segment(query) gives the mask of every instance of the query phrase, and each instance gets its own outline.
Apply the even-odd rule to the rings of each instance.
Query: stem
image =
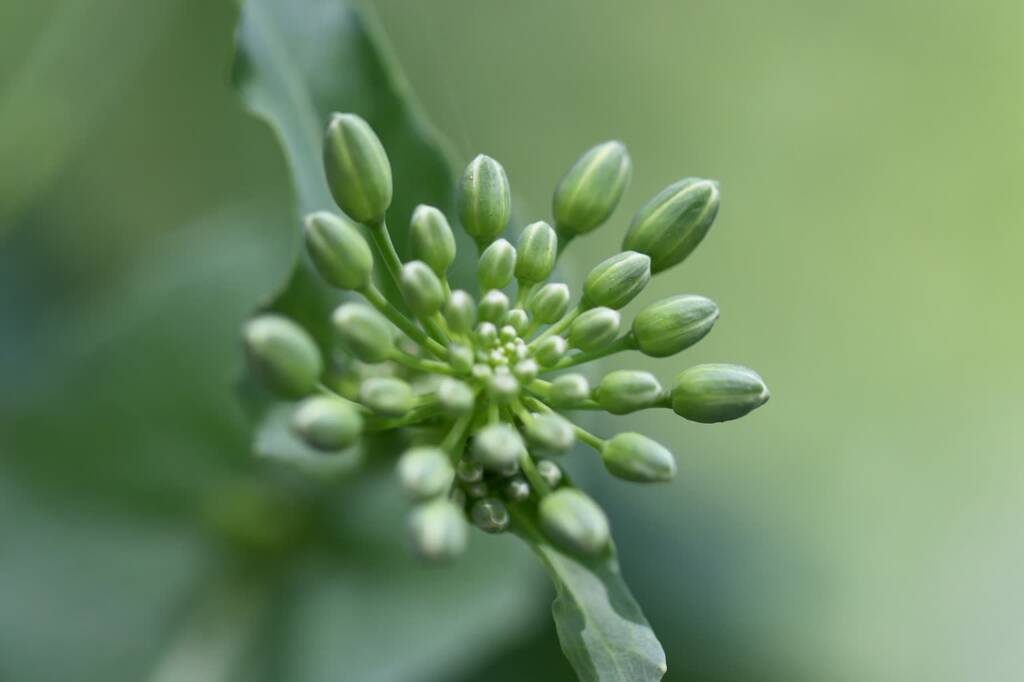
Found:
[[[363,405],[344,396],[331,389],[322,383],[318,383],[316,386],[317,391],[336,399],[343,401],[357,410],[365,416],[371,414],[370,410]]]
[[[581,440],[589,445],[599,452],[601,452],[605,445],[606,441],[574,423],[570,422],[580,440]]]
[[[608,346],[600,350],[576,354],[562,359],[553,367],[543,370],[542,374],[560,370],[603,358],[616,353],[628,350],[634,350],[636,346],[635,338],[631,331],[617,339]]]
[[[540,475],[536,468],[535,464],[528,452],[524,450],[523,454],[520,459],[520,466],[524,474],[531,485],[538,493],[539,497],[544,497],[550,493],[550,488],[547,483]]]
[[[445,331],[443,320],[438,312],[433,315],[422,320],[423,323],[431,337],[432,337],[440,343],[446,345],[450,340]]]
[[[536,379],[524,388],[534,397],[526,399],[532,403],[536,403],[543,406],[543,411],[554,412],[546,403],[541,401],[549,400],[551,384],[541,379]],[[595,401],[591,399],[587,399],[573,406],[572,409],[577,410],[602,410],[603,408]]]
[[[552,325],[529,343],[528,346],[531,351],[535,349],[543,340],[555,334],[560,333],[572,323],[585,309],[582,301],[576,307],[565,315],[558,321]]]
[[[439,447],[450,454],[453,463],[457,463],[461,457],[468,429],[475,415],[474,411],[471,410],[457,419]]]
[[[535,290],[538,284],[537,282],[524,282],[520,281],[518,286],[515,305],[514,307],[522,308],[529,295]]]
[[[455,376],[455,371],[447,364],[427,359],[417,357],[397,349],[390,355],[390,359],[412,369],[415,369],[427,373],[438,373],[451,376]]]
[[[401,291],[400,278],[402,264],[388,232],[385,220],[381,218],[379,222],[367,224],[368,230],[388,273],[398,291]]]
[[[367,300],[412,340],[429,352],[439,358],[446,358],[446,349],[435,340],[428,337],[425,332],[406,317],[386,299],[382,293],[371,282],[361,292]]]

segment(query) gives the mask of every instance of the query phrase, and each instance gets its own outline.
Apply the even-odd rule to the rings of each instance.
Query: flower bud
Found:
[[[332,315],[332,322],[342,346],[350,353],[363,362],[371,364],[380,363],[389,359],[395,350],[393,329],[388,321],[376,310],[362,303],[345,303],[338,307]]]
[[[607,518],[597,503],[578,489],[566,487],[555,491],[543,498],[539,504],[539,513],[541,525],[549,538],[562,548],[572,552],[589,555],[597,554],[604,550],[610,540],[610,531]]]
[[[536,362],[530,358],[517,362],[513,368],[513,374],[520,384],[528,384],[536,378],[539,372],[539,368]]]
[[[536,290],[529,298],[527,302],[527,308],[536,321],[545,324],[551,324],[562,318],[568,310],[571,294],[568,286],[563,283],[549,283]]]
[[[413,509],[409,517],[409,530],[413,548],[419,556],[431,560],[450,560],[464,553],[467,542],[466,524],[462,510],[451,501],[444,498],[438,498],[421,504]]]
[[[714,302],[704,297],[695,295],[678,295],[654,303],[641,310],[633,320],[632,330],[638,350],[651,357],[665,357],[673,355],[697,343],[709,332],[719,316],[719,310]]]
[[[475,359],[472,349],[467,346],[456,343],[450,343],[447,349],[447,357],[449,364],[457,373],[464,374],[471,371]]]
[[[510,524],[510,518],[508,510],[504,503],[499,499],[494,497],[485,497],[474,502],[470,511],[470,516],[475,526],[488,533],[499,533],[507,530]]]
[[[465,491],[469,497],[475,499],[482,498],[488,495],[490,492],[489,486],[485,482],[479,481],[465,486]]]
[[[387,155],[379,139],[367,122],[355,114],[334,114],[328,126],[324,146],[324,163],[328,185],[337,204],[350,218],[362,223],[372,223],[382,219],[392,200],[392,173]]]
[[[444,309],[444,316],[449,329],[453,332],[459,334],[468,334],[476,323],[476,307],[473,298],[466,292],[462,290],[455,290],[450,295]]]
[[[559,229],[574,235],[581,235],[596,229],[610,217],[621,198],[631,178],[632,170],[630,158],[624,145],[617,141],[609,141],[591,148],[580,157],[561,180],[554,194],[553,211],[555,222]]]
[[[651,276],[651,257],[634,251],[625,251],[607,259],[592,269],[586,278],[583,291],[584,301],[591,306],[602,306],[614,309],[622,308],[640,293],[649,281]]]
[[[360,290],[370,283],[373,266],[373,258],[370,248],[362,234],[352,225],[340,217],[325,211],[320,211],[307,216],[305,220],[304,236],[306,247],[315,266],[322,278],[332,286],[347,290]]]
[[[601,454],[607,470],[613,475],[623,479],[635,482],[661,482],[671,480],[676,473],[676,464],[672,453],[660,444],[638,433],[627,432],[619,434],[606,442]]]
[[[523,309],[519,308],[514,308],[505,315],[504,321],[506,325],[510,326],[515,329],[518,335],[523,333],[527,328],[529,324],[529,317]]]
[[[362,431],[363,423],[361,415],[351,404],[333,397],[323,396],[313,396],[300,402],[293,414],[290,424],[291,430],[306,443],[316,449],[329,452],[337,451],[346,448],[356,440]]]
[[[461,482],[469,484],[481,481],[483,477],[483,467],[479,462],[467,459],[465,457],[460,460],[456,466],[456,475]]]
[[[403,265],[400,276],[400,284],[404,298],[414,314],[420,317],[428,317],[439,311],[445,302],[445,294],[440,281],[435,273],[423,261],[412,261]]]
[[[497,336],[498,332],[496,326],[490,322],[484,321],[477,325],[475,333],[476,340],[482,347],[487,348],[493,346],[497,341]]]
[[[554,230],[545,222],[539,221],[525,227],[519,237],[517,249],[518,257],[515,268],[515,275],[520,281],[530,283],[545,281],[554,268],[557,256],[558,239]]]
[[[538,474],[547,484],[552,489],[557,488],[561,483],[563,476],[562,470],[557,464],[552,461],[544,459],[536,462],[536,469]]]
[[[359,401],[378,415],[386,417],[402,417],[414,406],[415,396],[411,387],[400,379],[389,377],[371,377],[363,381],[359,390]]]
[[[502,320],[508,312],[509,306],[509,299],[503,292],[497,289],[491,289],[485,293],[480,302],[478,313],[480,319],[490,322],[496,323]]]
[[[414,258],[428,264],[439,277],[443,278],[456,257],[456,247],[455,238],[447,219],[441,211],[434,207],[421,204],[414,210],[411,220],[409,237],[411,250]]]
[[[467,167],[460,181],[457,196],[457,202],[461,221],[468,234],[479,244],[488,244],[504,230],[509,220],[511,209],[511,203],[509,182],[504,169],[499,162],[484,155],[478,155]]]
[[[751,369],[731,364],[704,364],[688,368],[678,375],[671,393],[671,407],[677,414],[692,421],[707,423],[729,421],[743,416],[765,403],[769,398],[769,391],[761,377]]]
[[[488,385],[488,392],[492,399],[502,404],[507,403],[517,396],[519,392],[520,385],[517,379],[506,371],[505,373],[497,372],[489,378]]]
[[[620,415],[655,406],[662,395],[662,387],[656,378],[648,372],[628,370],[618,370],[610,373],[604,377],[594,392],[594,397],[601,407],[612,414]]]
[[[506,240],[498,239],[490,244],[482,253],[478,262],[478,278],[483,289],[501,289],[510,283],[516,267],[517,255],[516,249]]]
[[[473,444],[473,454],[475,459],[487,469],[496,470],[517,462],[526,450],[521,437],[516,429],[506,423],[495,423],[485,427],[474,435]]]
[[[558,335],[552,335],[543,340],[534,352],[534,357],[541,367],[553,367],[559,362],[568,350],[568,344],[564,338]]]
[[[438,496],[447,492],[454,478],[454,471],[445,452],[436,447],[422,446],[409,449],[399,458],[397,465],[397,477],[402,488],[411,498],[420,500]]]
[[[318,382],[323,366],[320,352],[310,335],[301,327],[287,318],[274,314],[265,314],[249,321],[244,327],[243,340],[250,366],[254,372],[270,389],[287,397],[299,397],[311,392]]]
[[[681,262],[697,247],[710,228],[718,212],[720,196],[718,182],[694,178],[687,178],[671,185],[660,192],[645,204],[634,217],[623,241],[623,248],[645,253],[652,258],[651,271],[656,274]]]
[[[456,379],[446,378],[439,383],[436,394],[438,401],[448,415],[455,416],[464,415],[472,410],[475,403],[473,390],[465,383]]]
[[[525,432],[528,440],[538,448],[555,453],[561,453],[570,449],[575,441],[575,431],[572,424],[560,415],[547,413],[549,414],[535,414],[525,427]]]
[[[528,482],[520,476],[516,476],[506,483],[503,491],[507,499],[513,502],[517,502],[525,500],[530,496],[531,490]]]
[[[574,321],[570,328],[568,340],[570,346],[587,352],[600,350],[615,340],[618,334],[621,318],[617,311],[606,307],[597,307],[584,312]]]
[[[551,405],[556,408],[565,409],[576,407],[586,400],[590,398],[590,388],[587,379],[581,374],[570,373],[559,376],[552,381],[548,398]]]

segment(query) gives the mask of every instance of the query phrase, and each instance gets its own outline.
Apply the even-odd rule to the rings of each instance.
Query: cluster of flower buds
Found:
[[[632,219],[620,252],[591,268],[576,299],[566,284],[547,282],[565,245],[607,222],[629,181],[632,166],[624,145],[613,140],[590,149],[569,170],[554,192],[553,226],[540,220],[523,228],[514,245],[502,237],[510,218],[510,188],[504,168],[489,156],[477,156],[465,170],[456,196],[459,221],[478,246],[479,297],[451,287],[446,275],[456,258],[456,240],[445,214],[424,204],[413,212],[407,240],[412,259],[402,263],[384,222],[392,197],[392,171],[382,144],[366,122],[353,114],[336,114],[328,125],[324,153],[327,179],[334,198],[346,216],[320,211],[305,220],[305,243],[314,266],[328,285],[362,295],[336,308],[331,319],[342,361],[332,356],[329,368],[312,337],[293,320],[264,314],[248,322],[243,338],[252,369],[271,390],[296,402],[290,428],[309,446],[329,454],[352,447],[362,435],[398,428],[408,448],[397,460],[397,479],[414,503],[408,522],[415,550],[430,559],[459,555],[467,542],[466,519],[487,533],[505,532],[528,509],[548,538],[568,552],[601,553],[609,541],[608,520],[598,505],[570,482],[556,458],[580,441],[596,450],[610,474],[634,482],[669,481],[677,469],[670,450],[634,431],[603,439],[566,418],[565,412],[600,409],[619,416],[647,408],[669,408],[692,422],[717,422],[740,418],[769,399],[766,385],[754,371],[730,364],[703,364],[684,369],[667,389],[648,371],[612,371],[593,386],[583,374],[567,370],[617,352],[634,350],[655,358],[674,355],[703,339],[719,316],[715,302],[697,295],[678,295],[647,305],[626,325],[619,311],[641,292],[652,276],[682,262],[703,239],[718,211],[719,189],[713,180],[687,179],[674,183],[647,202]],[[378,286],[401,294],[387,297]]]

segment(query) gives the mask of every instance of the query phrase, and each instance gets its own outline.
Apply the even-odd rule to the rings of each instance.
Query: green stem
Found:
[[[439,358],[446,358],[446,350],[441,344],[427,336],[425,332],[406,317],[386,299],[379,289],[371,283],[366,286],[361,292],[367,300],[412,340],[432,354]]]
[[[449,453],[453,463],[457,463],[461,457],[469,427],[475,415],[472,410],[457,419],[440,445],[441,449]]]
[[[321,393],[342,401],[353,407],[365,416],[371,414],[371,411],[363,405],[344,396],[331,389],[322,383],[318,383],[316,387],[317,391]]]
[[[575,366],[603,358],[616,353],[629,350],[634,350],[636,346],[635,338],[631,331],[616,340],[608,346],[602,349],[590,352],[580,353],[564,358],[551,368],[543,370],[542,374],[551,372]]]
[[[415,369],[427,373],[437,373],[451,376],[455,376],[455,371],[447,364],[427,359],[417,357],[397,349],[391,354],[390,359],[412,369]]]
[[[525,282],[519,281],[519,285],[517,291],[515,306],[516,307],[522,308],[530,294],[535,290],[538,285],[538,282]]]
[[[368,230],[387,271],[397,290],[401,292],[400,280],[402,264],[388,232],[385,220],[382,218],[379,222],[367,224]]]
[[[552,335],[561,333],[564,330],[586,309],[581,301],[574,309],[570,311],[559,320],[531,341],[528,346],[531,351],[535,349],[541,342]]]
[[[544,497],[550,493],[550,488],[547,483],[540,475],[528,451],[524,451],[520,459],[520,467],[530,484],[537,492],[540,497]]]

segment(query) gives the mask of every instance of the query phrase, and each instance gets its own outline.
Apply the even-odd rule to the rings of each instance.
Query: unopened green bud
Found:
[[[518,257],[515,268],[515,275],[520,281],[530,283],[545,281],[554,268],[557,257],[558,240],[555,231],[546,222],[540,221],[531,224],[524,228],[519,238],[517,247]]]
[[[428,317],[439,311],[445,302],[445,293],[439,278],[423,261],[411,261],[402,267],[400,278],[400,283],[403,295],[409,307],[415,315],[422,317]]]
[[[547,484],[551,488],[557,488],[560,484],[563,477],[563,473],[560,467],[555,463],[549,460],[544,459],[536,462],[536,469],[538,474]]]
[[[517,255],[516,249],[507,240],[499,239],[490,244],[482,253],[478,262],[478,278],[483,289],[502,289],[510,283],[516,269]]]
[[[404,416],[413,406],[415,402],[415,395],[411,387],[400,379],[389,377],[371,377],[363,381],[360,387],[359,394],[359,401],[379,415],[386,417],[397,417]]]
[[[475,336],[478,343],[485,348],[492,346],[497,342],[497,327],[491,322],[484,321],[477,325]]]
[[[355,114],[334,114],[328,126],[324,146],[324,164],[329,188],[336,202],[347,215],[360,223],[372,223],[382,219],[392,200],[392,175],[389,160],[381,142],[367,122]]]
[[[488,381],[488,390],[491,398],[500,403],[507,403],[518,395],[520,388],[520,384],[513,374],[497,372]]]
[[[634,217],[623,241],[623,247],[649,255],[652,260],[651,267],[652,273],[658,273],[683,261],[699,244],[710,228],[718,212],[720,197],[718,182],[696,178],[687,178],[671,185],[660,192],[645,204]]]
[[[562,318],[568,310],[571,294],[568,286],[563,283],[549,283],[536,290],[529,298],[526,306],[536,321],[545,324],[551,324]]]
[[[556,377],[551,383],[549,401],[553,407],[561,409],[568,409],[579,406],[582,402],[590,398],[590,387],[586,378],[582,374],[570,373]]]
[[[539,504],[539,512],[541,524],[548,537],[563,549],[582,554],[591,555],[597,554],[604,550],[610,540],[610,531],[607,517],[595,501],[578,489],[566,487],[553,492],[542,499]]]
[[[447,560],[455,558],[464,552],[467,542],[467,526],[462,510],[449,499],[439,498],[421,504],[413,509],[409,518],[409,532],[414,549],[419,556],[431,560]]]
[[[646,355],[654,357],[665,357],[673,355],[697,343],[709,332],[719,316],[719,310],[714,302],[704,297],[695,295],[678,295],[654,303],[641,310],[634,319],[632,326],[633,335],[638,349]]]
[[[531,491],[529,484],[523,477],[517,476],[508,481],[505,485],[503,492],[507,499],[513,502],[517,502],[525,500],[529,498]]]
[[[513,374],[521,384],[528,384],[536,378],[539,371],[539,367],[535,360],[529,359],[518,361],[513,368]]]
[[[370,282],[373,265],[373,257],[368,244],[357,228],[340,217],[325,211],[309,214],[305,220],[304,236],[307,250],[318,272],[325,281],[338,288],[348,290],[361,290]]]
[[[444,316],[449,329],[453,332],[459,334],[468,334],[476,323],[476,307],[473,298],[466,292],[462,290],[454,290],[450,295],[444,309]]]
[[[453,343],[447,347],[447,355],[449,364],[457,373],[462,374],[470,372],[475,360],[473,352],[469,347],[461,344]]]
[[[671,395],[672,409],[679,415],[689,420],[704,423],[712,423],[732,420],[743,416],[765,403],[770,397],[769,391],[762,378],[752,370],[741,366],[729,364],[704,364],[688,368],[677,376]]]
[[[470,512],[470,516],[474,524],[483,531],[490,533],[499,533],[507,530],[510,524],[510,516],[507,508],[501,500],[493,497],[486,497],[473,503]]]
[[[504,319],[506,325],[510,326],[517,331],[517,335],[521,334],[525,331],[529,324],[529,316],[522,308],[514,308],[507,313]]]
[[[412,499],[425,499],[441,495],[448,491],[454,477],[454,471],[445,452],[436,447],[422,446],[409,449],[399,458],[397,465],[397,475],[402,488]]]
[[[332,315],[332,322],[341,343],[346,350],[361,361],[372,364],[383,362],[389,359],[395,350],[393,329],[388,321],[376,310],[362,303],[345,303],[338,307]]]
[[[565,452],[571,448],[575,441],[575,431],[572,424],[566,419],[556,414],[535,414],[530,421],[526,424],[525,431],[528,440],[538,448],[555,453]]]
[[[606,307],[597,307],[584,312],[574,321],[570,328],[568,340],[570,346],[587,352],[600,350],[608,345],[616,339],[621,321],[621,316],[617,311]]]
[[[413,257],[428,264],[438,276],[443,278],[456,257],[456,247],[455,238],[447,219],[441,211],[434,207],[421,204],[414,211],[411,219],[409,239]]]
[[[510,425],[503,423],[497,423],[486,426],[475,435],[473,441],[473,452],[475,459],[488,469],[496,470],[518,462],[525,450],[524,444],[518,431]]]
[[[503,325],[499,330],[499,339],[504,343],[508,343],[513,342],[518,337],[518,333],[515,328],[510,325]]]
[[[629,370],[618,370],[610,373],[604,377],[594,392],[594,397],[601,407],[610,413],[620,415],[655,406],[662,396],[662,387],[656,378],[649,372]]]
[[[352,444],[359,436],[363,427],[362,417],[352,405],[336,398],[325,396],[313,396],[302,401],[293,413],[290,425],[293,432],[306,443],[316,449],[329,452],[341,450]]]
[[[480,302],[478,313],[480,319],[495,323],[500,322],[506,315],[509,309],[509,299],[503,292],[497,289],[491,289],[485,293]]]
[[[637,433],[628,432],[619,434],[606,442],[601,454],[607,470],[616,477],[635,482],[661,482],[671,480],[676,472],[676,464],[672,453],[663,446],[647,437]]]
[[[583,291],[584,301],[591,306],[602,306],[614,309],[622,308],[640,293],[649,281],[651,276],[651,257],[634,251],[625,251],[607,259],[592,269],[586,278]]]
[[[446,378],[439,383],[436,394],[439,403],[449,415],[456,416],[466,414],[472,410],[475,403],[473,390],[465,383],[456,379]]]
[[[553,213],[558,228],[574,235],[580,235],[596,229],[610,217],[621,198],[631,178],[632,168],[629,156],[624,145],[617,141],[609,141],[591,148],[580,157],[561,180],[554,194]]]
[[[316,385],[323,367],[321,355],[314,341],[304,329],[285,317],[274,314],[265,314],[251,320],[244,327],[243,342],[250,365],[254,372],[270,389],[287,397],[299,397],[309,393]]]
[[[467,167],[460,181],[457,196],[457,203],[462,223],[468,234],[479,244],[488,244],[504,230],[509,220],[511,209],[511,202],[509,182],[504,169],[497,161],[484,155],[478,155]]]
[[[559,362],[568,350],[568,343],[564,338],[558,335],[554,335],[548,337],[541,342],[534,353],[534,357],[541,366],[546,367],[553,367]]]
[[[464,483],[470,484],[481,481],[483,477],[483,467],[479,462],[465,458],[462,458],[456,466],[456,475],[458,479]]]

